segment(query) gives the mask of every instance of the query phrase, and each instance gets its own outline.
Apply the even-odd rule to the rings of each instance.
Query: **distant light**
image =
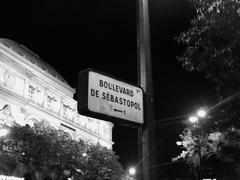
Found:
[[[131,175],[135,175],[136,173],[136,169],[132,167],[132,168],[129,169],[129,174]]]
[[[4,128],[3,128],[1,129],[0,130],[0,137],[6,136],[9,132],[9,130]]]
[[[191,116],[189,119],[189,120],[191,123],[195,123],[198,122],[198,118],[194,116]]]
[[[207,113],[206,112],[205,110],[199,110],[197,113],[198,116],[201,117],[205,117]]]
[[[175,143],[179,146],[183,144],[181,141],[178,141]]]
[[[23,157],[27,155],[25,151],[21,152],[21,154]]]
[[[82,156],[85,157],[87,156],[87,153],[83,153]]]

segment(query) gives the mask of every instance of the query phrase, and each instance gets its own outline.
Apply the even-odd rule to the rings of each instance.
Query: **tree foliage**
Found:
[[[237,133],[239,137],[239,132],[235,132],[234,130],[230,131],[224,131],[222,132],[218,131],[214,131],[210,133],[206,134],[200,134],[200,143],[197,137],[196,129],[186,128],[180,136],[181,140],[180,146],[183,149],[180,155],[174,158],[173,157],[173,161],[184,160],[187,164],[192,165],[194,171],[199,165],[199,150],[201,150],[201,157],[202,171],[205,176],[209,170],[213,174],[215,174],[214,177],[222,178],[226,177],[234,179],[239,179],[239,173],[238,175],[240,158],[239,149],[239,145],[236,140],[236,138],[229,138],[237,135]]]
[[[190,71],[197,71],[201,72],[216,85],[219,95],[223,97],[227,96],[240,89],[240,50],[240,0],[191,0],[191,1],[196,13],[194,17],[191,21],[191,27],[186,31],[181,33],[176,39],[186,47],[185,52],[177,59],[182,63],[183,67]]]
[[[16,124],[10,128],[9,127],[11,133],[1,142],[0,159],[3,162],[7,162],[13,165],[13,169],[6,175],[13,175],[23,176],[24,173],[31,173],[33,178],[40,179],[47,176],[53,179],[61,180],[65,177],[69,177],[74,176],[79,178],[77,179],[96,179],[100,180],[107,179],[119,179],[123,173],[122,167],[118,161],[118,158],[113,151],[99,145],[88,144],[81,140],[77,141],[71,139],[68,134],[61,130],[56,130],[47,125],[44,121],[33,128],[27,126],[23,127]],[[22,172],[16,172],[16,168],[20,163],[26,170]]]
[[[239,91],[240,89],[240,26],[240,0],[190,0],[191,4],[195,11],[195,15],[190,22],[191,26],[187,31],[183,32],[176,38],[179,43],[183,44],[186,48],[182,55],[177,58],[187,71],[199,71],[215,85],[220,102],[217,106],[211,109],[207,122],[201,125],[202,134],[200,143],[202,152],[201,153],[205,162],[217,168],[220,173],[222,168],[226,164],[234,169],[240,165],[239,153],[240,117]],[[197,147],[195,130],[190,128],[184,131],[180,137],[182,141],[184,152],[177,158],[184,158],[188,163],[192,163],[196,165],[197,159]],[[220,101],[230,96],[230,101]],[[233,166],[229,165],[229,160],[231,162]]]
[[[85,169],[85,173],[84,173],[87,178],[94,180],[106,179],[117,180],[123,173],[120,163],[116,163],[116,159],[117,157],[113,151],[101,146],[98,144],[94,145],[92,145],[88,147],[85,158],[85,163],[86,161],[88,166]]]

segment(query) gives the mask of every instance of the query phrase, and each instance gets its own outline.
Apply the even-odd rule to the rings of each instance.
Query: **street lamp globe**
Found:
[[[133,176],[134,175],[136,174],[136,169],[133,167],[132,166],[129,170],[129,174]]]
[[[202,117],[201,118],[205,117],[207,113],[206,112],[206,111],[202,109],[197,112],[198,117]]]
[[[189,119],[189,120],[191,123],[195,123],[198,122],[198,118],[194,116],[191,116]]]

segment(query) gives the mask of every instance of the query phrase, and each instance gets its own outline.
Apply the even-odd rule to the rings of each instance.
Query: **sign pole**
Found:
[[[155,152],[153,149],[155,145],[155,128],[154,110],[153,93],[152,70],[151,58],[149,21],[148,0],[137,0],[137,32],[138,68],[138,85],[143,88],[144,94],[144,105],[145,109],[144,114],[144,124],[139,126],[138,134],[139,142],[139,159],[140,165],[139,180],[152,180],[157,179],[155,169],[150,167],[156,164],[156,159]]]

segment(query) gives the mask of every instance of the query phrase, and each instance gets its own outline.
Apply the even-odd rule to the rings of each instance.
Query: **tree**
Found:
[[[85,178],[87,179],[96,180],[101,180],[105,179],[116,180],[124,174],[124,172],[121,166],[116,160],[118,158],[113,151],[102,146],[98,144],[94,145],[93,144],[89,146],[88,146],[85,157],[85,161],[87,165],[84,170],[83,173]]]
[[[117,160],[118,158],[112,150],[103,147],[99,145],[90,145],[82,141],[75,141],[70,138],[68,134],[61,130],[56,130],[48,126],[44,121],[32,128],[28,126],[23,127],[16,124],[10,127],[11,134],[1,143],[0,156],[0,161],[6,164],[10,164],[5,169],[10,169],[6,175],[14,175],[20,177],[27,173],[32,175],[32,179],[41,180],[47,176],[53,180],[60,180],[69,177],[78,177],[78,179],[120,179],[121,173],[123,173],[122,167]]]
[[[179,156],[173,158],[173,161],[178,161],[182,159],[188,164],[195,168],[190,170],[196,170],[196,168],[199,164],[199,144],[201,147],[201,157],[202,171],[205,176],[207,176],[207,173],[210,172],[221,178],[226,177],[234,179],[238,179],[239,177],[237,171],[239,167],[239,146],[235,144],[230,144],[232,143],[229,139],[229,134],[224,133],[217,131],[207,134],[200,134],[200,142],[198,142],[196,134],[194,130],[190,128],[186,128],[180,136],[181,140],[179,144],[180,144],[183,150]]]
[[[210,111],[210,116],[206,124],[203,124],[201,128],[203,132],[202,141],[203,151],[202,153],[205,164],[214,167],[221,173],[221,169],[226,165],[234,170],[240,165],[239,155],[240,120],[240,106],[239,102],[240,76],[239,70],[240,70],[240,0],[191,0],[190,2],[195,11],[195,15],[191,21],[191,26],[187,31],[183,32],[176,38],[178,42],[184,45],[186,49],[182,55],[177,58],[187,71],[197,71],[201,73],[214,84],[219,101]],[[196,154],[196,144],[189,142],[195,138],[193,129],[190,129],[183,132],[181,139],[190,146],[183,147],[185,150],[181,156],[191,164]],[[220,133],[221,141],[211,140],[212,137],[217,137]],[[229,174],[232,172],[229,169]]]
[[[239,90],[240,86],[240,77],[239,73],[240,67],[240,50],[239,52],[240,44],[240,1],[236,0],[191,0],[191,3],[195,9],[196,15],[191,21],[191,27],[186,32],[182,32],[176,39],[181,43],[186,46],[186,51],[177,59],[182,63],[183,67],[190,71],[198,71],[204,74],[206,78],[207,78],[213,82],[218,90],[219,96],[224,97],[230,95]]]

